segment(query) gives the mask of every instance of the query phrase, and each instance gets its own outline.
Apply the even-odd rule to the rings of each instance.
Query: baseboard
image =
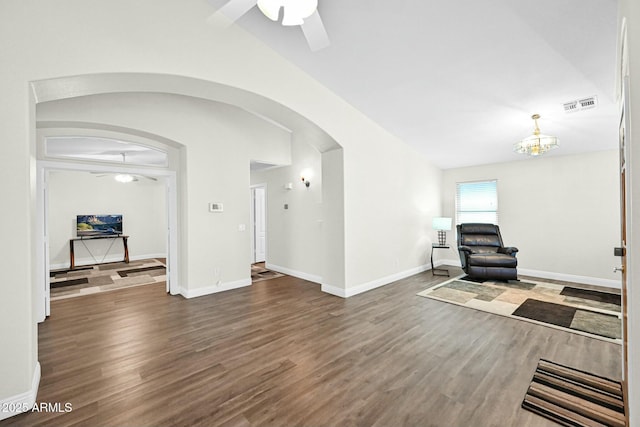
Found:
[[[360,294],[389,284],[394,282],[423,272],[431,269],[431,264],[427,264],[420,266],[377,279],[354,287],[342,288],[326,284],[321,284],[321,290],[326,293],[345,298]],[[434,263],[438,266],[442,263]]]
[[[311,282],[318,283],[322,283],[322,278],[319,276],[306,273],[280,266],[268,263],[265,263],[265,268],[274,271],[291,276],[303,279]]]
[[[216,285],[192,289],[188,289],[182,288],[181,293],[184,297],[188,299],[207,295],[230,290],[248,286],[252,284],[250,276],[249,278],[236,281],[232,282],[222,283],[220,285]]]
[[[343,298],[347,298],[347,295],[344,288],[342,288],[326,284],[322,283],[324,284],[321,284],[321,290],[322,292],[337,296]]]
[[[542,271],[529,269],[522,269],[518,268],[518,275],[530,276],[554,280],[565,281],[598,286],[617,289],[621,289],[621,281],[617,280],[607,279],[576,275]]]
[[[4,399],[0,399],[0,420],[8,418],[30,410],[35,404],[41,376],[41,370],[40,363],[36,361],[36,364],[33,375],[31,389],[21,394]]]
[[[130,261],[134,261],[157,258],[166,258],[166,253],[162,253],[160,254],[155,254],[133,255],[130,256]],[[84,259],[76,260],[75,265],[77,267],[91,265],[95,265],[95,262],[91,259],[82,258]],[[68,269],[70,265],[69,262],[58,264],[50,264],[50,270],[63,269]],[[106,258],[102,263],[122,262],[124,257],[115,255],[117,256],[111,256]]]
[[[553,280],[572,282],[618,289],[621,289],[621,281],[617,280],[577,275],[561,273],[530,269],[518,268],[518,275],[530,276],[535,277]],[[442,260],[441,263],[453,266],[461,267],[461,264],[459,260]]]

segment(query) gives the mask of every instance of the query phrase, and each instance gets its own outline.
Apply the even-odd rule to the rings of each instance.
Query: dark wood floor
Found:
[[[547,426],[556,425],[519,407],[540,357],[616,379],[620,377],[620,346],[590,338],[416,296],[417,292],[447,279],[427,272],[346,300],[322,293],[317,285],[290,276],[261,282],[245,288],[189,300],[166,295],[162,283],[54,302],[51,317],[40,326],[39,348],[42,376],[37,402],[72,403],[73,410],[68,413],[27,413],[2,421],[0,425],[39,426],[416,426]]]

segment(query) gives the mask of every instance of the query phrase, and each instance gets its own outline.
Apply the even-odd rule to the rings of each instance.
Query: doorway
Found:
[[[50,173],[54,171],[98,172],[107,174],[117,173],[143,174],[165,181],[166,201],[166,273],[167,291],[174,295],[179,293],[177,261],[177,206],[176,175],[174,171],[128,168],[115,168],[107,166],[51,161],[37,161],[37,234],[42,237],[43,245],[38,245],[36,262],[38,266],[37,273],[36,300],[37,322],[43,322],[50,313],[50,292],[51,286],[50,273],[51,267],[49,249],[49,242],[51,231],[48,225],[50,213],[48,208],[49,204],[49,197],[48,178]]]
[[[266,210],[266,184],[258,184],[250,187],[251,191],[251,237],[252,241],[251,248],[251,264],[262,263],[266,262],[266,245],[267,233]]]

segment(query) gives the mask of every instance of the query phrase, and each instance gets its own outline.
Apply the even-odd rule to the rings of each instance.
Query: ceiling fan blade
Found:
[[[138,175],[140,176],[147,179],[152,181],[156,181],[157,183],[158,179],[156,178],[151,176],[143,175]]]
[[[207,19],[207,23],[212,23],[216,19],[217,15],[222,15],[230,20],[229,25],[234,22],[247,12],[257,4],[257,0],[230,0],[220,8],[212,15]]]
[[[303,24],[301,26],[302,30],[311,50],[313,51],[317,51],[327,47],[330,43],[328,36],[321,18],[317,10],[312,15],[305,19]]]

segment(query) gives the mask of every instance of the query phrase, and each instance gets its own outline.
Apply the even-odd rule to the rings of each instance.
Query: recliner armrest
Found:
[[[467,246],[459,246],[457,250],[469,253],[473,253],[473,251],[471,247]]]
[[[501,248],[497,251],[500,253],[503,253],[508,255],[515,256],[515,254],[519,251],[518,248],[514,247],[503,247],[505,248]]]

